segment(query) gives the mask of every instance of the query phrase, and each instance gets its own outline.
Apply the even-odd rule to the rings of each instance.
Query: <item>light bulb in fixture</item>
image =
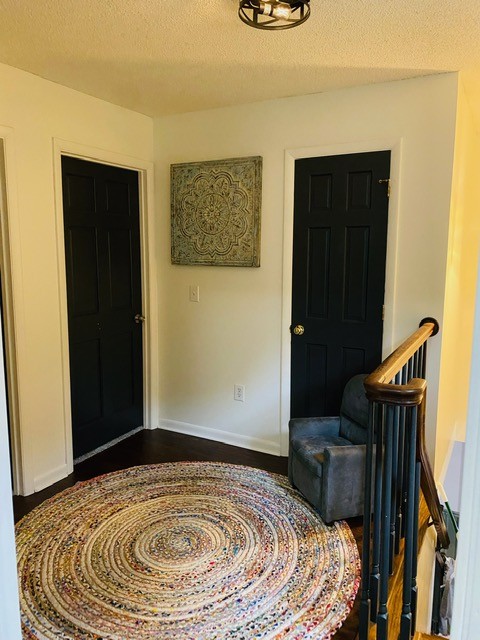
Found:
[[[260,12],[264,15],[270,15],[275,18],[278,19],[288,20],[290,18],[292,11],[291,5],[281,2],[260,2]]]

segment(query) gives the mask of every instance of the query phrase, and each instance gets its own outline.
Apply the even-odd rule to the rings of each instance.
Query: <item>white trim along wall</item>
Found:
[[[291,323],[293,241],[294,195],[295,159],[387,150],[391,150],[391,166],[390,170],[391,190],[388,212],[388,225],[385,294],[385,312],[383,346],[383,358],[391,352],[395,343],[394,338],[395,286],[397,268],[397,255],[400,191],[398,187],[400,183],[402,144],[402,138],[394,140],[390,139],[291,149],[285,150],[284,223],[282,309],[281,356],[281,447],[282,455],[288,455],[288,425],[290,413],[291,357],[291,337],[289,328]]]
[[[21,640],[20,626],[19,597],[18,593],[13,511],[11,496],[10,469],[7,416],[6,405],[6,388],[3,367],[0,367],[0,503],[1,507],[0,530],[0,631],[3,640]],[[0,361],[3,356],[2,336],[0,331]]]
[[[2,284],[4,297],[3,304],[5,342],[4,346],[7,378],[5,382],[9,398],[9,422],[12,459],[11,463],[12,467],[13,489],[15,494],[23,494],[29,492],[29,483],[25,479],[26,470],[25,456],[28,443],[23,440],[21,429],[20,377],[18,373],[18,360],[24,350],[22,343],[17,339],[23,329],[23,297],[18,295],[14,301],[14,290],[22,291],[22,277],[16,177],[14,169],[16,164],[15,149],[15,134],[13,128],[0,126],[0,197],[0,224],[1,246],[0,267],[3,279]]]

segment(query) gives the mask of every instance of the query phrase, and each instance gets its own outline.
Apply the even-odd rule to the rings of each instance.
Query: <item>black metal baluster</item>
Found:
[[[399,448],[400,450],[399,433],[400,428],[399,421],[399,408],[397,405],[394,409],[392,440],[393,438],[392,469],[391,503],[390,537],[389,552],[390,550],[389,567],[389,572],[392,576],[394,559],[396,551],[398,534],[397,535],[398,495],[398,487],[401,486],[401,475],[399,475]],[[394,383],[399,385],[400,377],[399,372],[395,377]]]
[[[383,445],[385,426],[385,405],[377,404],[375,463],[375,488],[374,493],[373,526],[372,565],[370,580],[370,620],[375,623],[377,619],[379,586],[380,574],[381,526],[382,486],[383,454]]]
[[[402,535],[403,521],[403,489],[404,467],[404,450],[405,428],[405,408],[401,405],[398,409],[398,441],[397,464],[396,497],[396,519],[395,528],[396,532],[395,541],[395,554],[400,553],[400,543]]]
[[[359,619],[360,617],[359,626],[360,640],[367,640],[369,631],[370,619],[370,595],[369,591],[370,581],[370,556],[372,505],[373,454],[376,411],[376,404],[370,401],[369,406],[369,418],[367,434],[364,503],[363,536],[362,559],[362,570],[361,597]]]
[[[412,625],[412,611],[411,606],[413,565],[414,537],[417,533],[414,531],[415,517],[416,467],[416,438],[418,406],[407,409],[407,422],[406,420],[408,446],[407,473],[408,480],[406,521],[405,532],[405,552],[404,567],[403,590],[403,600],[399,640],[410,640]]]
[[[402,484],[401,493],[400,509],[401,513],[401,525],[400,530],[402,539],[405,535],[406,511],[407,481],[406,461],[407,441],[406,416],[406,406],[401,406],[400,427],[403,437],[402,443],[403,455],[401,470],[402,474],[401,486]],[[401,384],[404,385],[408,383],[408,366],[406,363],[401,370]]]
[[[407,382],[413,378],[414,377],[413,372],[413,357],[411,357],[408,361],[407,366],[408,378]]]
[[[413,358],[413,377],[418,378],[419,376],[419,359],[418,350],[414,353]]]
[[[426,377],[426,367],[427,347],[427,343],[422,344],[422,356],[421,373],[421,377],[425,379]]]
[[[379,592],[379,604],[377,618],[377,640],[388,640],[388,584],[390,572],[389,568],[390,552],[389,554],[392,487],[392,466],[393,458],[392,454],[393,436],[394,406],[386,406],[386,423],[384,433],[384,454],[382,508],[381,535],[380,573]]]
[[[419,511],[420,484],[421,472],[421,462],[417,461],[415,467],[415,494],[414,498],[415,502],[414,513],[414,529],[413,546],[412,569],[411,599],[412,619],[411,636],[415,634],[416,625],[417,595],[417,582],[416,578],[417,574],[418,546]]]

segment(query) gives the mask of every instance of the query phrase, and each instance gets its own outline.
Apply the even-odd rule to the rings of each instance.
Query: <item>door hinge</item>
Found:
[[[380,185],[381,184],[387,184],[387,196],[389,199],[391,192],[391,182],[390,178],[386,179],[381,179],[378,181]]]
[[[382,305],[382,321],[384,321],[385,317],[385,305]]]

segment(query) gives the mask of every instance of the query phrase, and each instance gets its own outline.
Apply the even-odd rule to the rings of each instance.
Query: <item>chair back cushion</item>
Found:
[[[368,408],[369,404],[366,397],[363,383],[368,374],[359,374],[350,379],[344,389],[340,411],[340,431],[339,435],[355,444],[365,444],[367,439],[368,415]]]

